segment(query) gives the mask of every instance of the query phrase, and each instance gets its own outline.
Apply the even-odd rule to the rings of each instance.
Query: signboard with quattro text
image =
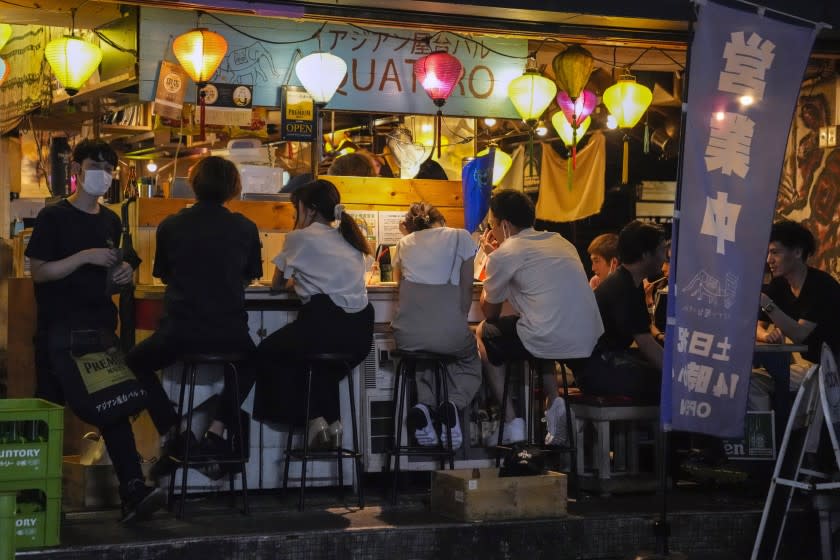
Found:
[[[220,15],[225,22],[259,39],[250,38],[206,16],[201,20],[201,26],[223,35],[229,44],[227,54],[210,82],[253,85],[253,106],[279,107],[281,85],[300,85],[291,66],[297,48],[305,55],[321,50],[341,57],[347,64],[347,75],[326,109],[413,114],[433,114],[438,110],[413,75],[414,61],[436,50],[444,50],[457,57],[464,67],[464,77],[444,106],[444,114],[454,116],[492,116],[502,118],[519,118],[507,95],[508,83],[523,73],[528,47],[526,39],[503,39],[443,32],[376,27],[362,28],[338,24],[327,24],[316,38],[312,38],[321,24],[244,16]],[[171,39],[195,27],[195,15],[188,12],[141,7],[140,38],[140,99],[153,100],[161,60],[172,60]],[[187,100],[195,99],[195,86],[188,80]],[[273,44],[267,41],[288,43]]]

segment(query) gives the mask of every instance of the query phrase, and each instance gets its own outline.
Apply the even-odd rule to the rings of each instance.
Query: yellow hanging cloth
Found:
[[[568,188],[567,173],[567,160],[558,155],[549,145],[544,144],[542,151],[540,187],[536,210],[536,219],[558,222],[566,222],[578,220],[599,213],[604,200],[605,188],[606,144],[605,136],[600,132],[593,132],[585,147],[577,152],[577,166],[575,170],[571,189]]]

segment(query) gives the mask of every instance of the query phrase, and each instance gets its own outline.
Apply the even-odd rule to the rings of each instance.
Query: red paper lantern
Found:
[[[445,52],[441,51],[430,54],[416,61],[414,65],[414,73],[417,80],[436,105],[442,107],[462,77],[464,72],[463,66],[457,58]]]
[[[463,76],[464,72],[463,66],[457,58],[443,51],[439,51],[428,55],[416,61],[414,65],[414,73],[417,80],[438,108],[435,120],[435,143],[437,147],[437,158],[441,157],[441,125],[442,107]]]

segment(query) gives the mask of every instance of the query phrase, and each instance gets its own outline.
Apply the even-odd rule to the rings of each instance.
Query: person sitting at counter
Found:
[[[594,238],[587,249],[591,262],[591,268],[593,275],[589,282],[590,286],[593,290],[610,274],[615,271],[619,264],[618,255],[618,236],[614,233],[604,233]]]
[[[74,341],[81,338],[81,333],[96,333],[96,338],[109,345],[116,341],[117,311],[111,298],[110,284],[125,286],[131,285],[134,270],[141,262],[133,250],[122,256],[118,249],[121,227],[118,215],[97,202],[111,185],[112,174],[118,163],[117,153],[105,141],[84,139],[73,150],[71,168],[79,188],[67,198],[46,207],[39,212],[25,255],[29,257],[37,307],[37,329],[35,340],[37,387],[35,396],[60,404],[67,402],[71,410],[99,428],[119,481],[119,491],[123,506],[122,521],[127,523],[150,514],[163,505],[165,495],[161,490],[145,485],[129,415],[102,422],[81,411],[87,391],[75,389],[73,379],[79,379],[79,371],[70,353],[77,354]],[[175,413],[156,375],[137,376],[146,391],[145,404],[159,432],[164,434],[176,421]]]
[[[240,177],[234,162],[215,156],[201,159],[191,170],[190,181],[197,203],[164,219],[157,228],[153,275],[161,279],[166,286],[164,297],[164,315],[156,331],[133,348],[126,357],[126,362],[139,377],[154,376],[154,372],[175,362],[179,354],[194,352],[240,353],[251,356],[256,346],[250,337],[245,301],[245,288],[253,280],[262,276],[261,245],[257,226],[245,216],[228,210],[223,204],[239,196],[241,189]],[[252,362],[237,363],[239,402],[234,402],[234,389],[226,384],[217,402],[215,414],[204,436],[197,443],[193,434],[174,433],[163,447],[161,458],[152,468],[151,477],[158,478],[175,470],[186,445],[196,446],[197,454],[207,457],[228,457],[234,455],[234,442],[223,438],[227,426],[236,424],[235,412],[250,393],[256,375]],[[213,479],[229,473],[219,465],[202,471]]]
[[[651,320],[645,301],[643,279],[661,272],[667,249],[664,231],[656,225],[634,220],[620,231],[618,241],[618,252],[621,263],[617,270],[601,282],[594,292],[604,329],[592,356],[581,370],[574,370],[577,384],[585,394],[594,396],[621,395],[639,399],[645,402],[658,402],[660,394],[663,349],[651,333]],[[634,341],[639,349],[630,349]]]
[[[501,403],[506,362],[534,357],[548,360],[563,359],[577,372],[577,360],[589,357],[604,328],[577,249],[559,234],[534,230],[535,210],[531,199],[521,192],[504,188],[491,197],[489,213],[489,229],[481,238],[482,249],[487,253],[486,276],[480,302],[485,319],[478,327],[477,334],[480,353],[490,385],[497,399]],[[553,360],[542,374],[543,384],[547,400],[545,443],[549,445],[563,445],[562,431],[564,427],[565,403],[559,396]],[[503,443],[512,443],[526,439],[524,418],[516,418],[509,399],[504,405]],[[519,315],[501,316],[502,305],[507,300]]]
[[[372,261],[370,246],[356,223],[340,203],[340,195],[334,184],[325,180],[316,180],[295,191],[291,196],[296,212],[294,230],[286,235],[283,250],[272,260],[276,266],[272,284],[274,289],[293,290],[303,303],[296,320],[275,331],[262,341],[257,349],[258,374],[254,410],[255,416],[260,420],[299,425],[305,412],[306,373],[303,360],[308,353],[338,353],[352,355],[351,367],[358,365],[369,353],[373,337],[374,311],[368,300],[364,275]],[[340,432],[338,378],[326,372],[316,372],[312,379],[311,419],[323,417],[336,435]]]
[[[446,380],[449,400],[448,404],[435,401],[434,378],[430,371],[418,371],[416,377],[418,403],[408,411],[406,422],[408,428],[421,446],[433,446],[439,443],[438,433],[435,429],[435,420],[451,427],[453,450],[462,446],[462,435],[458,411],[469,405],[481,385],[481,366],[475,337],[469,328],[467,318],[472,301],[473,267],[476,245],[466,230],[447,227],[442,213],[429,203],[419,202],[412,204],[400,226],[407,234],[397,243],[394,261],[394,276],[399,285],[399,305],[391,325],[399,350],[424,351],[453,356],[455,360],[447,364],[448,375]],[[447,431],[442,429],[441,436],[446,444]]]

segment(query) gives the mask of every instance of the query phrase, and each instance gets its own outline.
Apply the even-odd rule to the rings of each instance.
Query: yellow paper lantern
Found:
[[[75,95],[86,82],[100,64],[102,57],[102,53],[99,47],[87,42],[71,36],[66,36],[49,42],[45,49],[45,56],[58,81],[69,95]]]
[[[201,87],[205,85],[216,71],[227,53],[227,42],[223,36],[204,28],[196,28],[175,38],[172,45],[173,51],[177,60],[194,82]]]
[[[492,183],[493,186],[497,186],[504,178],[512,165],[512,160],[511,156],[501,150],[496,146],[488,146],[488,147],[478,152],[476,156],[480,157],[490,154],[490,148],[494,147],[494,157]]]
[[[316,52],[303,57],[296,63],[295,72],[300,82],[311,96],[316,104],[325,105],[331,100],[346,74],[347,66],[343,59],[330,53],[322,52]]]
[[[508,96],[522,119],[531,126],[535,125],[542,114],[554,98],[557,91],[556,85],[549,79],[543,76],[535,69],[530,69],[510,82],[508,90]]]
[[[587,131],[591,123],[591,117],[587,117],[578,127],[576,132],[568,121],[562,111],[558,111],[552,116],[551,121],[559,136],[567,147],[571,147],[579,143]]]
[[[12,29],[10,25],[5,23],[0,23],[0,50],[1,52],[10,38],[12,33]]]
[[[631,128],[636,125],[652,101],[653,96],[650,89],[637,83],[634,77],[626,72],[616,83],[605,90],[602,99],[607,108],[614,117],[619,128]],[[627,184],[629,179],[629,157],[628,136],[625,135],[623,144],[622,167],[622,184]]]
[[[589,51],[578,45],[571,45],[567,49],[555,56],[552,62],[556,83],[560,89],[566,91],[571,99],[576,99],[586,85],[593,68],[593,57]]]
[[[635,77],[625,74],[613,85],[604,92],[602,99],[606,107],[616,119],[619,128],[632,128],[640,119],[652,101],[653,96],[650,89],[636,82]]]

